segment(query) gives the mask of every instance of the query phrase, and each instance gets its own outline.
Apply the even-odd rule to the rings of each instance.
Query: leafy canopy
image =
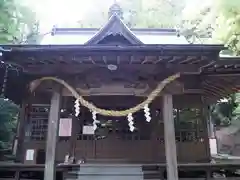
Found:
[[[30,8],[25,5],[24,4],[22,0],[1,0],[0,3],[0,43],[3,44],[17,44],[25,42],[27,40],[28,36],[32,31],[36,25],[36,20],[35,13],[30,10]]]
[[[240,55],[240,1],[238,0],[218,0],[215,5],[217,17],[215,30],[213,34],[214,37],[222,42],[233,51],[236,55]]]

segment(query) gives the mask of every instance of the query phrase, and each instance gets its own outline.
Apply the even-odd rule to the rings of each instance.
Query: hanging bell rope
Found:
[[[170,76],[159,83],[155,89],[150,93],[146,100],[139,104],[131,108],[125,110],[119,111],[111,110],[107,110],[99,108],[90,102],[89,102],[82,97],[75,89],[66,82],[65,81],[58,78],[52,77],[44,77],[33,81],[30,85],[30,91],[32,91],[32,92],[39,86],[42,81],[51,80],[56,82],[62,85],[71,92],[74,97],[79,101],[81,105],[87,108],[92,112],[97,112],[97,114],[100,114],[106,116],[110,116],[119,117],[128,116],[128,114],[132,114],[142,109],[144,109],[144,107],[146,104],[150,104],[160,93],[164,88],[165,86],[169,84],[175,80],[180,77],[180,73],[177,73],[177,74]]]

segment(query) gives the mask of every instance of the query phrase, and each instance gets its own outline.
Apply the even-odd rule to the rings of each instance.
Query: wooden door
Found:
[[[153,162],[156,158],[154,152],[155,147],[152,140],[144,140],[140,139],[136,136],[131,136],[123,138],[121,138],[112,135],[102,139],[95,140],[95,158],[97,159],[101,159],[113,161],[124,162]]]
[[[98,159],[108,159],[117,160],[124,159],[125,157],[125,153],[124,149],[126,148],[126,144],[124,144],[124,141],[116,136],[116,134],[108,134],[108,135],[102,138],[99,138],[95,140],[95,158]]]

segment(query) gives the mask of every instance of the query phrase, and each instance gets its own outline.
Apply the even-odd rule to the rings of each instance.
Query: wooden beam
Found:
[[[98,70],[103,68],[107,70],[107,65],[81,64],[62,64],[56,63],[58,64],[38,65],[29,65],[25,67],[23,71],[29,74],[35,75],[44,74],[49,74],[47,75],[54,74],[59,74],[63,73],[68,74],[72,74],[81,73],[89,71],[93,71]],[[200,74],[200,66],[195,64],[173,64],[167,63],[166,65],[154,64],[134,64],[118,65],[118,66],[117,70],[124,71],[124,70],[131,71],[139,71],[155,73],[170,71],[174,72],[178,72],[188,74]]]
[[[240,58],[239,57],[233,58],[225,57],[227,58],[221,57],[220,60],[219,60],[215,63],[218,65],[240,65]]]
[[[225,90],[221,88],[216,87],[216,83],[215,85],[214,82],[205,81],[202,83],[203,87],[203,88],[208,89],[210,89],[217,94],[224,97],[225,94],[227,94]]]
[[[228,71],[230,72],[217,72],[213,70],[215,69],[211,70],[210,69],[210,73],[207,69],[205,73],[204,71],[204,77],[238,77],[240,76],[239,69],[231,70]]]
[[[216,61],[210,61],[210,62],[206,64],[201,66],[200,70],[203,71],[208,68],[212,66],[214,66],[215,62]]]
[[[51,105],[50,110],[48,122],[48,129],[46,147],[46,158],[44,174],[44,180],[55,180],[56,170],[55,171],[56,165],[55,166],[56,149],[57,139],[59,126],[60,112],[61,97],[60,88],[54,92],[53,93],[51,101]]]
[[[224,49],[223,45],[189,44],[167,44],[169,45],[163,44],[152,45],[146,44],[130,46],[128,45],[118,46],[114,46],[110,44],[108,45],[101,46],[97,45],[90,46],[82,45],[8,45],[0,46],[4,49],[5,49],[4,53],[24,53],[37,52],[40,54],[44,53],[43,52],[47,53],[49,52],[54,54],[55,53],[59,53],[59,51],[66,52],[72,52],[70,53],[76,52],[83,53],[81,54],[88,53],[124,53],[140,53],[145,52],[163,54],[162,52],[170,51],[170,52],[174,51],[182,54],[186,54],[190,53],[195,54],[214,54],[218,55],[220,51]]]
[[[164,128],[165,148],[166,159],[167,167],[167,179],[170,180],[178,180],[178,174],[177,155],[176,148],[175,129],[174,125],[173,108],[173,104],[172,95],[167,94],[169,95],[163,95],[163,112]]]
[[[180,64],[184,64],[185,62],[185,64],[195,60],[197,59],[201,59],[201,57],[193,56],[188,56],[185,60],[181,61]]]

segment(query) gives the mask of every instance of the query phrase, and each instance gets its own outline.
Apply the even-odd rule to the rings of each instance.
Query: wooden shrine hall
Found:
[[[212,172],[224,169],[234,171],[240,168],[239,164],[211,164],[211,157],[209,143],[209,106],[237,91],[239,86],[240,61],[236,58],[220,58],[219,54],[225,47],[220,45],[187,44],[179,34],[175,30],[145,29],[130,29],[121,21],[122,14],[121,9],[116,4],[110,8],[109,19],[105,26],[98,30],[90,28],[54,28],[51,35],[45,39],[45,44],[37,45],[2,45],[0,58],[3,66],[0,70],[6,98],[10,99],[21,106],[20,116],[17,133],[12,151],[16,154],[16,162],[12,164],[0,164],[0,170],[1,174],[10,169],[18,174],[15,178],[36,179],[34,172],[44,172],[44,180],[53,180],[56,172],[69,172],[71,168],[97,167],[97,165],[107,167],[128,167],[129,174],[132,168],[141,167],[142,176],[137,179],[152,179],[146,172],[153,171],[159,175],[158,179],[165,178],[175,180],[184,176],[186,171],[204,171],[196,177],[212,178]],[[164,42],[168,39],[177,39],[178,43]],[[65,39],[75,40],[73,42],[63,43]],[[86,176],[79,175],[80,180],[86,178]],[[63,179],[69,179],[64,173]],[[116,175],[110,176],[118,179]],[[31,176],[25,172],[31,172]]]

